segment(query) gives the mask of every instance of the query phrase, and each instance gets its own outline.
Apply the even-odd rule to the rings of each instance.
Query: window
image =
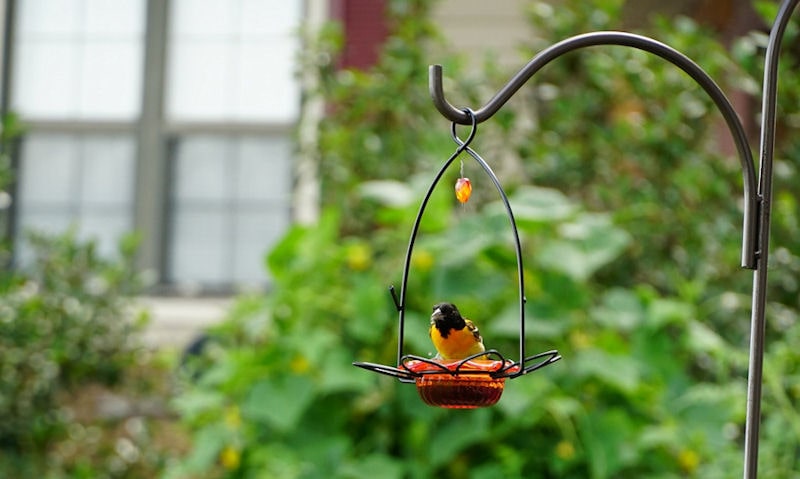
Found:
[[[13,67],[12,108],[25,118],[31,120],[48,120],[61,119],[134,120],[138,115],[141,100],[142,56],[144,33],[144,0],[116,0],[112,2],[101,0],[26,0],[15,3],[18,11],[14,44],[16,63]]]
[[[290,163],[284,160],[291,155],[291,144],[284,135],[270,138],[206,136],[184,138],[178,147],[174,160],[173,174],[175,179],[171,210],[173,216],[169,275],[186,283],[206,283],[221,277],[233,278],[240,283],[257,284],[264,281],[264,245],[274,243],[289,223],[287,203],[290,198]]]
[[[213,290],[266,284],[263,256],[290,223],[293,144],[290,131],[299,114],[300,92],[294,73],[303,0],[279,2],[245,0],[11,0],[13,31],[10,85],[4,86],[12,109],[20,115],[27,127],[17,155],[18,181],[15,202],[15,257],[23,265],[28,255],[22,233],[30,228],[56,233],[73,226],[81,237],[98,239],[102,251],[112,253],[121,234],[135,229],[144,236],[143,267],[157,271],[161,286]]]
[[[46,232],[58,233],[72,226],[76,227],[80,236],[98,238],[102,253],[111,254],[118,238],[133,227],[132,220],[134,145],[129,136],[113,135],[91,135],[37,134],[29,136],[23,145],[18,189],[20,201],[18,212],[26,227]],[[24,249],[19,254],[28,254]]]
[[[267,2],[256,0],[176,0],[171,6],[166,91],[166,119],[175,129],[171,176],[169,254],[167,280],[179,284],[212,284],[214,278],[225,278],[227,282],[250,285],[266,281],[263,255],[289,224],[292,146],[288,132],[299,111],[299,86],[293,75],[301,10],[300,2]],[[236,125],[248,130],[248,134],[234,134]]]
[[[177,0],[172,4],[169,53],[167,115],[171,121],[234,121],[278,123],[288,124],[296,120],[299,109],[299,88],[294,76],[294,59],[297,48],[297,32],[300,20],[300,1],[269,2],[261,0]]]

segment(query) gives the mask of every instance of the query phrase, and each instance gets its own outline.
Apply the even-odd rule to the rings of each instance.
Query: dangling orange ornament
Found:
[[[471,196],[472,188],[469,178],[464,177],[460,177],[457,181],[455,185],[455,191],[456,197],[462,204],[467,202]]]

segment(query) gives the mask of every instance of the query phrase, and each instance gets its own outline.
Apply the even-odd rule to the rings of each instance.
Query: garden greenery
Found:
[[[120,240],[118,255],[112,259],[101,255],[95,241],[79,240],[73,230],[57,236],[33,232],[26,236],[27,263],[18,268],[10,269],[11,251],[6,237],[0,245],[0,260],[4,264],[0,274],[0,477],[17,478],[41,477],[51,479],[106,477],[116,479],[151,477],[161,468],[165,455],[151,448],[150,424],[143,418],[102,418],[94,409],[100,392],[120,392],[124,383],[131,396],[143,393],[151,382],[140,377],[132,382],[133,371],[143,367],[143,347],[138,336],[148,316],[133,304],[133,296],[141,291],[141,280],[133,265],[138,242],[133,235]],[[13,176],[9,153],[23,127],[13,114],[3,118],[0,142],[0,195],[8,195]],[[7,208],[0,211],[0,224],[4,231],[8,221]],[[158,370],[148,365],[151,373]]]
[[[167,477],[280,478],[497,478],[728,477],[741,468],[745,402],[750,273],[739,269],[741,179],[736,158],[721,153],[714,125],[721,120],[702,91],[674,66],[640,52],[610,46],[572,54],[548,66],[493,120],[481,126],[473,146],[490,162],[505,160],[501,181],[507,186],[523,240],[528,323],[526,340],[531,353],[557,347],[565,359],[537,373],[510,381],[497,407],[456,412],[424,406],[413,387],[350,366],[352,360],[391,364],[396,358],[396,312],[385,287],[399,282],[410,226],[426,187],[454,148],[447,125],[427,99],[426,64],[445,62],[452,89],[477,106],[476,85],[497,79],[462,75],[461,61],[440,58],[428,1],[389,2],[393,31],[380,62],[368,71],[336,71],[330,63],[316,64],[330,113],[320,126],[319,158],[326,207],[317,225],[294,227],[266,258],[274,288],[268,295],[243,297],[220,328],[176,405],[193,437],[193,451],[167,471]],[[514,256],[508,222],[489,183],[469,157],[464,159],[475,190],[470,204],[458,205],[451,189],[459,170],[449,171],[428,206],[412,258],[406,310],[405,346],[409,353],[432,353],[426,330],[432,303],[449,300],[480,325],[488,346],[514,357],[518,330]],[[776,285],[772,289],[760,471],[766,477],[788,477],[799,468],[800,415],[793,407],[800,397],[797,309],[797,195],[787,188],[776,196],[776,234]],[[729,88],[757,84],[761,36],[747,36],[733,48],[736,61],[707,32],[687,18],[653,21],[647,33],[686,52]],[[566,37],[593,29],[619,29],[620,0],[593,0],[589,2],[531,3],[527,13],[540,38],[526,46],[526,56]],[[797,140],[787,137],[780,144],[781,189],[797,177]],[[795,125],[800,83],[789,79],[781,93],[792,102],[781,109],[785,126]],[[339,43],[335,27],[324,35],[321,48]]]

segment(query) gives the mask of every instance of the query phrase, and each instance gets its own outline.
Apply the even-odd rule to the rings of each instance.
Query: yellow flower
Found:
[[[412,263],[413,267],[423,272],[428,271],[433,267],[435,259],[433,255],[429,251],[425,250],[421,250],[412,255]]]
[[[298,374],[303,374],[307,372],[310,368],[310,363],[306,357],[302,355],[298,355],[291,361],[290,365],[290,369],[293,373]]]
[[[580,350],[585,349],[591,346],[592,340],[590,336],[584,332],[579,330],[575,330],[570,333],[569,338],[571,344],[575,350]]]
[[[574,446],[570,441],[562,440],[556,445],[555,452],[558,457],[563,460],[568,460],[572,459],[575,455],[575,450]]]
[[[356,243],[347,247],[346,254],[346,261],[349,268],[356,271],[363,271],[369,268],[372,262],[372,252],[370,246],[364,243]]]
[[[233,470],[238,469],[241,463],[241,455],[239,451],[232,446],[228,445],[220,452],[219,459],[223,467],[229,470]]]
[[[225,411],[224,418],[224,422],[229,428],[234,429],[238,429],[241,425],[241,416],[239,408],[235,406],[230,406]]]
[[[681,468],[688,473],[694,472],[698,466],[700,462],[700,457],[695,451],[686,449],[682,451],[678,454],[678,462]]]

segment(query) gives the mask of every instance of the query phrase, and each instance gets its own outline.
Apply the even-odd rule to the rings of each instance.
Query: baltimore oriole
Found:
[[[485,351],[483,341],[478,329],[471,320],[463,318],[455,305],[451,303],[440,303],[433,306],[433,310],[429,332],[432,341],[437,351],[437,359],[463,359],[471,355]]]

